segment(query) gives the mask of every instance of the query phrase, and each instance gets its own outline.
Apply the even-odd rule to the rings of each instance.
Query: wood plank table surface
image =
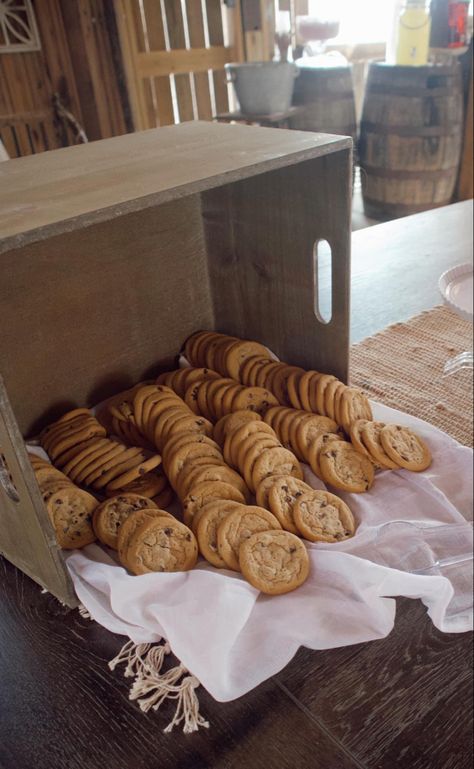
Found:
[[[211,722],[211,729],[185,736],[178,727],[168,736],[161,731],[174,714],[175,703],[166,703],[158,713],[143,714],[128,699],[129,679],[123,679],[121,667],[112,673],[106,664],[119,650],[125,640],[64,607],[6,561],[0,557],[0,769],[274,769],[468,769],[472,760],[472,634],[443,634],[434,628],[419,600],[398,599],[395,628],[387,638],[369,643],[320,652],[301,649],[283,671],[237,701],[222,704],[214,701],[202,688],[198,690],[202,714]],[[437,280],[442,271],[472,257],[472,203],[463,203],[356,232],[353,239],[352,337],[354,341],[439,303]]]
[[[351,321],[351,342],[355,343],[393,323],[406,320],[422,311],[443,302],[438,287],[438,278],[446,270],[458,264],[473,261],[473,201],[469,200],[358,231],[352,234]]]

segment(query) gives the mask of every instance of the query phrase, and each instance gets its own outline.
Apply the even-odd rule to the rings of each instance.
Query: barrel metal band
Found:
[[[427,126],[423,127],[392,125],[388,125],[366,121],[361,121],[361,133],[370,133],[382,135],[389,135],[391,134],[406,137],[437,137],[457,135],[461,137],[462,127],[461,123],[449,123],[439,126]]]
[[[428,180],[430,179],[437,180],[441,178],[457,177],[458,168],[457,164],[447,169],[431,170],[420,170],[391,169],[375,167],[361,162],[361,168],[370,176],[375,176],[384,178],[403,179],[408,180],[412,179],[418,181]]]
[[[364,206],[366,215],[370,216],[375,213],[382,213],[386,216],[395,215],[408,215],[426,211],[447,205],[452,201],[450,197],[441,202],[434,203],[432,202],[427,202],[424,204],[408,204],[392,203],[385,201],[377,200],[364,195]]]
[[[451,88],[429,88],[404,86],[395,86],[391,84],[376,84],[369,83],[367,86],[367,93],[392,97],[392,96],[429,98],[436,97],[449,96],[458,97],[459,93]]]

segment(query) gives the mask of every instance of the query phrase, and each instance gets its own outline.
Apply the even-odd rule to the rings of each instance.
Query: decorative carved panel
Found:
[[[33,8],[30,0],[0,0],[0,53],[18,53],[39,50],[41,46]]]

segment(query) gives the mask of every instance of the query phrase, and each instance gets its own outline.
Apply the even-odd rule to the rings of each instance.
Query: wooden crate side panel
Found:
[[[0,553],[29,576],[66,604],[74,607],[78,603],[72,584],[63,560],[38,487],[24,447],[23,441],[12,411],[3,381],[0,375]]]
[[[0,355],[2,371],[20,428],[24,436],[33,434],[46,423],[74,405],[93,405],[110,395],[156,373],[162,365],[173,366],[182,341],[196,329],[213,326],[212,311],[198,195],[187,198],[61,236],[5,254],[2,258],[3,277],[0,288],[0,301],[3,316]]]
[[[347,150],[329,158],[320,158],[279,171],[274,171],[222,188],[203,193],[203,212],[212,280],[215,323],[220,330],[242,337],[256,339],[268,345],[284,361],[334,374],[346,382],[348,373],[350,261],[351,152]],[[315,315],[313,247],[318,239],[328,240],[332,250],[332,318],[329,324],[321,324]]]
[[[141,209],[275,168],[289,165],[321,154],[334,153],[352,143],[349,139],[318,134],[245,126],[195,121],[152,131],[146,131],[60,150],[49,155],[40,154],[27,158],[20,158],[16,164],[2,164],[0,192],[0,253],[36,240],[46,238]]]

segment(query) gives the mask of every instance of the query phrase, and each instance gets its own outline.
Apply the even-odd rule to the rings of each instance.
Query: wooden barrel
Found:
[[[356,148],[357,133],[356,114],[351,65],[328,67],[314,66],[310,57],[296,61],[300,75],[296,78],[293,99],[293,106],[304,106],[304,110],[292,118],[290,124],[293,129],[351,136]]]
[[[391,219],[449,204],[454,192],[460,160],[462,139],[463,109],[461,70],[457,61],[452,66],[436,65],[417,67],[394,66],[374,61],[369,68],[360,131],[359,158],[365,214],[379,220]]]

